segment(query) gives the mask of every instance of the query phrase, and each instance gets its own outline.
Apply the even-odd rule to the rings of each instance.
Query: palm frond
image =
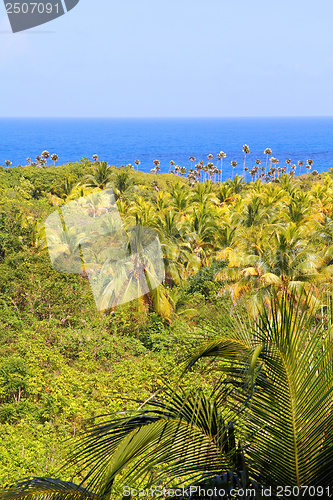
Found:
[[[9,488],[0,492],[0,498],[3,500],[98,500],[98,495],[88,490],[83,487],[73,483],[44,477],[31,477],[20,480]]]

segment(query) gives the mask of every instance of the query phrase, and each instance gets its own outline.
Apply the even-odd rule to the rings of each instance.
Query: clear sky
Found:
[[[0,6],[0,117],[54,117],[114,117],[313,116],[333,116],[333,4],[332,0],[124,0],[80,0],[79,4],[67,14],[47,24],[26,32],[11,34],[3,2]]]

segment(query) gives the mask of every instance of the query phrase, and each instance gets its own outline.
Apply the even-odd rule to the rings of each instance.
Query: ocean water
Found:
[[[153,162],[156,159],[160,161],[161,172],[168,172],[170,159],[187,168],[192,167],[189,157],[194,156],[197,161],[202,160],[207,163],[207,154],[214,154],[214,163],[217,164],[216,154],[222,149],[227,155],[223,162],[223,178],[243,173],[244,156],[241,148],[246,143],[250,148],[250,153],[247,157],[246,164],[251,169],[256,159],[260,159],[265,166],[266,156],[262,153],[266,147],[272,148],[272,155],[280,160],[279,166],[283,166],[288,157],[296,164],[301,159],[304,163],[311,158],[314,162],[312,168],[322,172],[333,166],[333,117],[324,118],[220,118],[138,119],[32,119],[28,118],[16,119],[0,119],[0,165],[4,165],[4,160],[10,160],[15,165],[26,165],[27,156],[33,159],[45,149],[60,156],[58,164],[77,161],[98,154],[100,159],[116,166],[131,164],[137,159],[141,161],[140,170],[147,171],[154,167]],[[234,159],[238,164],[233,173],[230,163]],[[302,172],[306,171],[304,166]]]

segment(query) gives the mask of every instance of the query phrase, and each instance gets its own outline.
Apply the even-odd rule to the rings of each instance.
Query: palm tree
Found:
[[[237,164],[237,162],[236,161],[233,161],[232,160],[231,165],[233,169],[233,177],[234,175],[234,169],[236,168]]]
[[[222,181],[223,172],[223,168],[222,166],[223,160],[226,156],[226,153],[222,151],[219,151],[221,152],[217,154],[217,158],[221,161],[221,183]]]
[[[271,297],[271,308],[264,307],[254,327],[237,326],[230,324],[229,332],[224,332],[204,345],[189,359],[188,368],[192,367],[199,359],[210,358],[223,364],[223,372],[240,388],[249,384],[251,396],[248,406],[247,427],[247,436],[253,437],[245,453],[245,462],[249,457],[249,476],[267,487],[272,486],[292,484],[297,485],[299,492],[302,484],[319,485],[322,480],[325,486],[330,484],[333,471],[328,473],[328,469],[333,467],[331,441],[333,437],[330,430],[333,425],[332,405],[333,397],[332,363],[333,359],[332,350],[328,348],[332,337],[332,329],[325,323],[314,321],[313,310],[308,313],[301,307],[301,302],[291,295],[284,294],[281,298]],[[217,332],[219,322],[212,320],[212,329]],[[238,402],[243,401],[247,397],[245,392]],[[296,493],[293,498],[301,498],[301,494]]]
[[[170,169],[173,167],[175,167],[175,163],[172,159],[169,163],[170,165],[169,169],[169,173],[170,173]]]
[[[160,166],[159,168],[160,162],[159,160],[154,160],[153,162],[155,166],[155,174],[157,174],[160,170]]]
[[[244,152],[244,169],[246,165],[245,166],[246,162],[246,155],[250,153],[250,149],[249,149],[248,145],[244,144],[246,145],[243,145],[242,151]]]
[[[74,189],[79,187],[80,185],[75,182],[72,178],[68,177],[62,182],[59,187],[53,188],[52,191],[57,197],[63,200],[65,200],[72,194]]]
[[[31,158],[27,158],[26,160],[30,166],[31,163]]]
[[[190,156],[189,160],[190,160],[193,165],[194,163],[196,160],[197,159],[193,156]]]
[[[288,168],[291,163],[291,159],[287,159],[286,161],[287,167],[287,171],[288,173]]]
[[[277,165],[279,162],[279,160],[277,158],[273,157],[270,158],[271,166],[273,165]],[[277,169],[274,167],[275,168],[270,167],[272,168],[272,172],[274,173],[274,177],[275,177],[275,173]]]
[[[45,160],[45,164],[47,164],[47,159],[51,158],[50,157],[50,153],[49,152],[45,150],[45,151],[42,152],[41,157]]]
[[[97,154],[94,154],[92,157],[95,162],[97,162],[99,157],[98,156]]]
[[[217,397],[212,390],[207,396],[202,390],[189,391],[165,389],[163,396],[151,398],[147,401],[141,401],[138,410],[129,412],[122,416],[112,415],[101,421],[101,425],[90,429],[69,459],[84,470],[88,470],[82,482],[87,487],[79,486],[71,482],[43,478],[30,478],[19,482],[10,489],[3,493],[3,499],[28,499],[32,495],[37,500],[44,498],[51,500],[100,500],[112,497],[117,491],[116,480],[123,475],[123,484],[135,484],[138,480],[142,491],[154,486],[153,477],[158,473],[159,482],[170,491],[172,485],[180,497],[183,487],[178,484],[186,479],[185,496],[195,484],[208,489],[215,487],[229,491],[238,485],[252,485],[243,471],[242,450],[236,443],[237,439],[234,426],[237,419],[237,411],[228,411],[225,416],[222,411],[228,397],[221,392]],[[127,491],[127,487],[119,489],[124,495]],[[218,477],[226,471],[226,478]],[[154,474],[149,471],[153,464]]]
[[[129,172],[124,170],[117,173],[111,175],[111,181],[114,193],[116,197],[116,199],[122,198],[126,191],[128,191],[132,188],[134,181],[133,175],[132,177]]]
[[[295,164],[292,164],[290,167],[292,171],[293,172],[289,172],[292,173],[294,175],[295,175],[296,169],[297,168]]]
[[[272,154],[272,150],[270,148],[266,148],[264,151],[264,153],[266,156],[266,171],[267,169],[268,162],[269,156],[273,155]]]
[[[41,166],[45,166],[47,164],[47,160],[43,158],[40,160],[40,164]]]
[[[306,222],[304,217],[300,217],[299,222],[289,222],[282,224],[275,224],[266,243],[260,234],[261,248],[258,248],[258,244],[252,246],[256,248],[256,253],[229,248],[224,250],[217,255],[217,259],[227,259],[228,267],[222,269],[218,274],[216,280],[225,282],[221,290],[230,292],[235,301],[251,290],[253,294],[252,299],[254,315],[258,302],[262,297],[266,297],[270,290],[274,289],[276,293],[293,293],[298,296],[302,295],[306,300],[307,306],[313,307],[318,304],[319,285],[323,280],[323,256],[318,252],[314,252],[309,249],[308,243],[304,236],[304,231],[310,231],[312,221]],[[267,217],[267,212],[263,211],[258,219]],[[240,234],[245,245],[244,232]]]
[[[303,161],[299,160],[301,161],[298,161],[298,164],[300,168],[299,169],[299,176],[301,173],[301,166],[303,165]]]
[[[98,188],[102,190],[106,189],[111,179],[112,172],[106,161],[99,163],[99,162],[94,165],[93,169],[93,173],[86,177],[86,187],[91,188]]]
[[[234,180],[228,179],[228,185],[233,193],[238,194],[243,190],[244,185],[245,185],[243,176],[239,175],[235,175],[233,179]]]
[[[39,156],[36,156],[37,164],[39,165],[41,160],[41,156],[37,155]]]
[[[213,173],[214,164],[210,162],[207,165],[208,174],[210,179],[210,181]]]
[[[310,171],[313,164],[313,160],[311,159],[307,160],[307,162],[306,167],[308,171]]]
[[[5,164],[7,168],[10,168],[8,167],[12,165],[12,162],[8,160],[7,160],[3,163]]]
[[[56,162],[59,159],[57,154],[52,154],[51,156],[51,160],[54,161],[54,167],[56,163]]]
[[[135,162],[134,162],[137,167],[137,171],[141,162],[139,160],[135,160]]]
[[[182,228],[185,235],[186,241],[188,241],[194,253],[200,260],[201,265],[208,266],[211,264],[212,255],[214,250],[215,241],[218,235],[218,228],[210,212],[204,204],[195,208],[191,214],[188,214]],[[200,185],[196,186],[198,190]]]

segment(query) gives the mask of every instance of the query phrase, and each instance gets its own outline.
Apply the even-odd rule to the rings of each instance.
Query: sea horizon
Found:
[[[260,159],[264,166],[266,162],[265,149],[271,147],[273,156],[279,159],[279,166],[285,165],[285,160],[289,159],[296,164],[301,160],[305,164],[308,159],[313,159],[312,169],[321,172],[333,167],[333,116],[299,117],[257,117],[160,117],[78,118],[70,117],[42,118],[0,118],[0,165],[4,165],[5,160],[11,161],[13,165],[26,165],[28,156],[33,160],[44,150],[57,154],[59,158],[58,165],[78,161],[83,158],[91,158],[96,153],[100,159],[118,167],[140,161],[139,170],[148,172],[154,167],[153,160],[160,160],[161,173],[169,172],[171,160],[182,167],[190,168],[194,165],[189,160],[189,156],[194,156],[197,162],[201,160],[207,163],[209,153],[214,156],[213,164],[220,166],[216,156],[221,150],[227,154],[223,162],[223,175],[225,179],[236,174],[243,174],[244,155],[241,148],[246,143],[251,151],[246,160],[246,167],[252,168],[256,159]],[[237,166],[233,171],[230,162],[236,160]],[[297,166],[296,174],[300,173]],[[304,165],[302,173],[306,172]]]

